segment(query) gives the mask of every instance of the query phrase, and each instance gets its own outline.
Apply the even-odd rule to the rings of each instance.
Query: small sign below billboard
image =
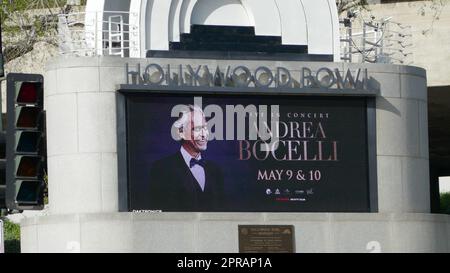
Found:
[[[239,226],[239,253],[294,253],[295,251],[294,226]]]

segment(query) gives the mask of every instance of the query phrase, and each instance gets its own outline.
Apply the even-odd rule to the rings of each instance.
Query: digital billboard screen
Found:
[[[126,139],[125,143],[126,159],[127,206],[129,211],[208,212],[368,212],[372,211],[370,199],[367,108],[370,98],[359,97],[240,95],[207,95],[129,92],[125,97],[125,117]]]

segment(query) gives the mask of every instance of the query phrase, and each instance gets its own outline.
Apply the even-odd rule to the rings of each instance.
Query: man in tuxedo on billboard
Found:
[[[150,195],[149,197],[150,209],[154,210],[171,211],[183,211],[198,212],[221,211],[223,207],[223,176],[219,167],[214,163],[206,159],[202,153],[207,150],[209,132],[204,113],[199,107],[190,105],[187,110],[183,112],[173,126],[180,139],[180,150],[170,156],[157,161],[152,166],[150,172]]]

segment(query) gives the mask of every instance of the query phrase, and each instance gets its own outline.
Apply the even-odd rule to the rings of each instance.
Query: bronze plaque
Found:
[[[294,226],[271,226],[260,225],[258,226],[239,226],[239,253],[295,253]]]

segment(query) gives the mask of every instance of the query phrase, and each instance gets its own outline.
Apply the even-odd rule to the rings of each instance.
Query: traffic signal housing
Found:
[[[0,210],[2,209],[6,209],[6,157],[6,132],[1,131],[0,134]]]
[[[44,207],[44,195],[46,188],[45,178],[46,162],[46,134],[44,105],[43,94],[43,76],[34,74],[14,74],[7,75],[7,143],[6,156],[7,160],[6,167],[6,204],[9,210],[42,210]]]

